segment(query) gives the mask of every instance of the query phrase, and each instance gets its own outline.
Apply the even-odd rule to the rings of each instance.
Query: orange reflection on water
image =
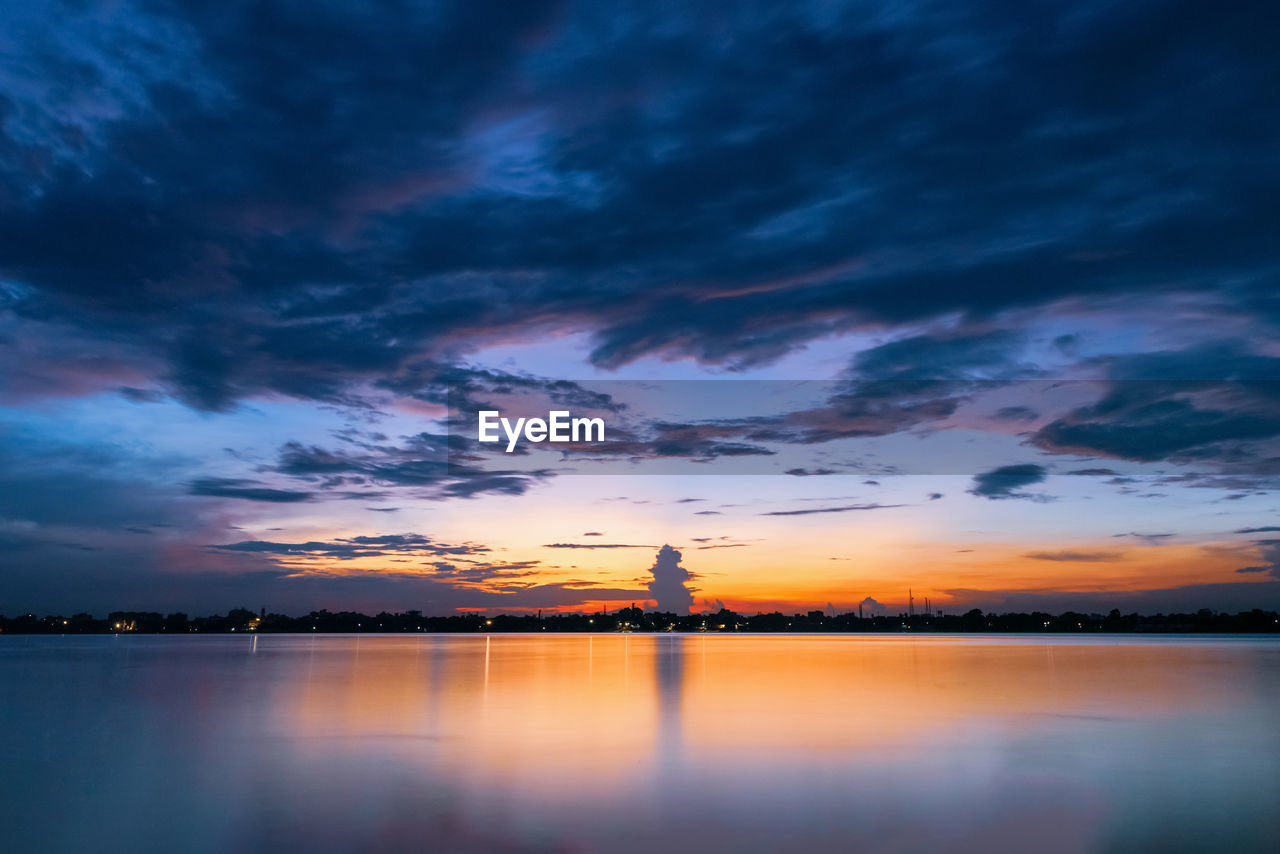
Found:
[[[618,778],[664,754],[909,750],[979,734],[975,728],[999,727],[1006,735],[1041,726],[1047,717],[1113,720],[1157,718],[1165,713],[1189,714],[1233,705],[1241,683],[1241,659],[1212,644],[1185,646],[1160,641],[1112,643],[1075,639],[993,639],[916,636],[498,636],[315,638],[308,662],[277,682],[273,709],[279,726],[294,737],[394,742],[396,751],[425,749],[433,761],[445,760],[520,777],[553,766],[559,774],[591,773],[597,782]],[[1186,691],[1186,674],[1195,673],[1196,691]]]
[[[436,636],[428,637],[373,637],[353,647],[351,638],[316,638],[311,668],[297,680],[278,681],[273,707],[279,728],[297,739],[347,739],[367,752],[371,742],[381,742],[398,755],[419,749],[429,761],[450,763],[464,777],[481,765],[490,772],[539,774],[551,762],[558,774],[590,773],[597,784],[620,779],[652,752],[658,719],[653,670],[644,668],[651,639],[625,636]]]
[[[200,854],[233,850],[380,851],[419,850],[647,854],[654,851],[1053,851],[1280,850],[1280,729],[1280,642],[1257,638],[632,635],[268,636],[253,638],[42,638],[1,649],[0,752],[15,768],[4,801],[26,821],[15,850],[82,850],[150,828],[149,842],[178,839]]]
[[[686,748],[734,752],[744,749],[826,751],[885,748],[899,749],[955,740],[962,729],[999,726],[1006,736],[1019,727],[1034,728],[1044,716],[1110,719],[1147,718],[1173,712],[1181,714],[1228,705],[1239,689],[1228,660],[1212,647],[1181,647],[1163,643],[1091,643],[1073,639],[1054,642],[918,636],[847,636],[839,637],[693,637],[682,643],[686,674],[683,690],[682,715]],[[1214,678],[1212,690],[1187,691],[1184,675],[1208,670]]]

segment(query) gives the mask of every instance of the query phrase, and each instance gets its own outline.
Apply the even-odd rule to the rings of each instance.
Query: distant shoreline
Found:
[[[317,611],[298,617],[236,609],[225,615],[192,618],[182,613],[117,611],[101,619],[88,614],[0,617],[0,635],[67,634],[392,634],[507,634],[558,633],[597,634],[617,633],[890,634],[1280,634],[1280,613],[1260,610],[1227,614],[1203,609],[1193,613],[1142,615],[1114,610],[1105,615],[1070,612],[1054,615],[1041,612],[986,614],[976,609],[955,616],[943,613],[861,616],[856,612],[832,615],[819,611],[788,615],[777,612],[747,615],[724,610],[715,613],[680,615],[631,607],[611,612],[540,615],[501,615],[463,614],[430,617],[416,611],[370,615],[354,612]]]

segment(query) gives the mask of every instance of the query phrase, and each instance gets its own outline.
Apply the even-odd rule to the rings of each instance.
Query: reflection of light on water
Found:
[[[582,636],[478,636],[253,637],[246,657],[242,638],[159,639],[136,637],[47,640],[95,650],[67,654],[42,682],[30,658],[0,656],[0,753],[32,779],[4,791],[6,803],[56,836],[54,851],[84,848],[77,826],[120,835],[129,827],[207,828],[207,852],[273,846],[285,850],[402,850],[427,837],[454,851],[608,850],[834,850],[854,839],[866,850],[952,850],[958,838],[971,850],[1093,850],[1157,850],[1159,839],[1185,840],[1190,849],[1280,850],[1280,822],[1270,807],[1280,799],[1280,735],[1273,723],[1280,692],[1280,644],[1273,642],[909,637],[608,635]],[[62,788],[65,798],[39,797],[59,782],[44,774],[91,772],[111,767],[113,787]],[[183,787],[172,786],[172,768],[186,768]]]
[[[941,639],[697,637],[698,680],[686,678],[693,640],[679,635],[633,636],[594,638],[512,636],[496,647],[486,635],[477,680],[465,671],[472,638],[330,639],[323,658],[313,647],[303,685],[279,691],[274,709],[283,727],[302,734],[359,736],[371,732],[419,736],[428,720],[447,743],[436,752],[492,768],[512,782],[540,777],[546,760],[568,773],[592,773],[600,783],[634,773],[658,756],[735,757],[747,750],[757,757],[912,751],[953,744],[960,738],[1008,737],[1041,726],[1036,717],[1048,713],[1139,720],[1229,708],[1241,688],[1228,680],[1214,691],[1187,696],[1181,672],[1200,658],[1213,665],[1218,654],[1209,648],[952,642]],[[632,662],[647,665],[648,678],[632,679]],[[613,762],[600,766],[599,755],[631,764],[624,775]],[[423,644],[433,651],[428,662],[419,655]],[[352,665],[342,665],[345,646]]]
[[[668,767],[677,764],[683,750],[683,708],[685,644],[685,637],[680,635],[668,635],[654,641],[660,645],[654,657],[655,671],[655,682],[659,711],[657,746],[658,761]]]

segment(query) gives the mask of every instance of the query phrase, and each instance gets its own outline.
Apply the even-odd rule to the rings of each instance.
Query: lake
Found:
[[[1069,852],[1280,851],[1280,640],[1270,638],[1018,636],[564,635],[125,636],[0,636],[0,846],[9,851],[276,851],[603,852],[1002,851]]]

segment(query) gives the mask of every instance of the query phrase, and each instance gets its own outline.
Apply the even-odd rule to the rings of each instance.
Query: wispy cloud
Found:
[[[1062,562],[1112,562],[1124,559],[1124,553],[1100,551],[1081,551],[1063,550],[1051,552],[1037,552],[1027,553],[1024,557],[1036,560]]]
[[[541,548],[564,549],[616,549],[639,548],[659,548],[655,545],[636,544],[601,543],[552,543],[548,544],[543,544]]]
[[[907,506],[900,504],[890,504],[869,503],[861,504],[779,511],[772,511],[759,514],[767,516],[797,516],[818,514],[851,512],[893,508]]]
[[[225,478],[203,478],[190,483],[189,493],[193,495],[238,499],[274,503],[294,503],[311,499],[313,494],[309,492],[279,489],[265,486],[250,480]]]

